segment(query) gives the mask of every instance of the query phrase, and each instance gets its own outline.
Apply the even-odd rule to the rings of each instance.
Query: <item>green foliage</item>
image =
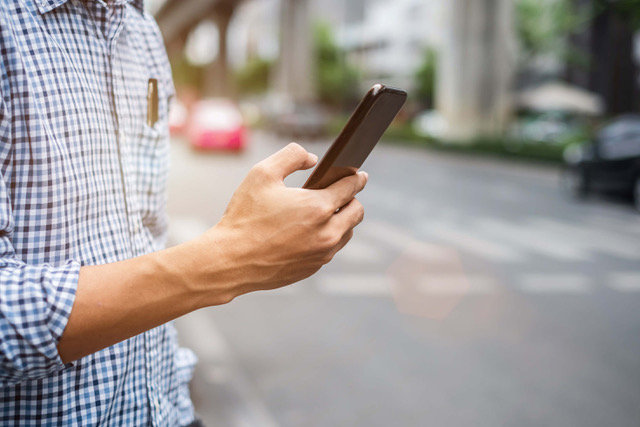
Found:
[[[569,35],[579,32],[585,29],[597,15],[605,11],[614,11],[635,30],[640,30],[640,0],[594,0],[592,7],[578,7],[578,3],[574,0],[516,0],[516,27],[524,62],[538,55],[551,55],[561,60],[577,64],[584,63],[588,60],[583,53],[575,51],[566,40]]]
[[[632,29],[636,30],[640,30],[640,0],[597,0],[597,7],[600,11],[610,9],[618,13],[622,18],[624,20],[628,22]]]
[[[274,62],[257,58],[253,58],[248,61],[244,67],[235,73],[235,81],[238,92],[243,95],[248,95],[261,94],[267,91],[270,81],[270,76],[273,64]]]
[[[358,96],[358,86],[359,72],[353,67],[346,62],[344,52],[337,46],[330,26],[323,24],[317,24],[314,29],[315,67],[316,71],[315,79],[318,92],[321,101],[327,104],[337,106],[352,100]]]
[[[174,82],[176,87],[184,87],[182,86],[190,87],[198,91],[202,90],[204,82],[204,67],[192,65],[184,56],[179,58],[172,58],[171,64]]]
[[[583,62],[586,60],[579,53],[572,50],[566,39],[569,35],[585,28],[591,20],[593,12],[584,8],[577,8],[572,0],[516,0],[516,28],[523,55],[523,61],[526,63],[534,57],[541,55],[550,55],[562,60],[574,62]]]
[[[416,87],[415,94],[420,102],[429,107],[433,106],[437,74],[437,53],[433,48],[428,48],[424,55],[422,63],[415,74],[416,82]]]

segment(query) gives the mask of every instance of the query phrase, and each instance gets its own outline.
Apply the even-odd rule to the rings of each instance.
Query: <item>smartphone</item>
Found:
[[[337,138],[320,161],[304,185],[304,189],[323,189],[345,177],[356,174],[384,133],[399,112],[406,101],[407,95],[405,91],[380,84],[376,84],[369,90],[360,103]]]

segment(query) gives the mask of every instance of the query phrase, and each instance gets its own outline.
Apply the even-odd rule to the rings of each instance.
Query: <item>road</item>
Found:
[[[196,409],[209,426],[251,427],[421,426],[582,426],[640,426],[640,217],[628,203],[595,197],[581,204],[562,197],[557,188],[556,172],[552,168],[437,154],[395,145],[380,145],[365,166],[371,181],[359,198],[367,208],[366,217],[349,246],[316,276],[286,289],[240,297],[228,305],[201,310],[176,321],[182,341],[199,355],[192,392]],[[172,143],[173,167],[170,182],[170,245],[190,239],[216,223],[233,192],[251,166],[285,144],[268,135],[256,134],[245,154],[195,153],[179,140]],[[329,146],[325,141],[303,144],[319,155]],[[302,172],[287,181],[288,185],[300,185],[306,177]]]

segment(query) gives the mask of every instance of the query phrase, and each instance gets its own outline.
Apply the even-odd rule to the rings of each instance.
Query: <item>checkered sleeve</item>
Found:
[[[68,261],[64,265],[56,267],[48,265],[27,265],[18,258],[12,243],[13,220],[9,189],[0,169],[0,388],[19,383],[29,379],[36,379],[65,368],[57,350],[57,344],[63,333],[74,301],[80,265],[73,261]],[[10,120],[3,100],[0,95],[0,152],[7,153],[11,140]],[[4,164],[0,157],[0,167]]]

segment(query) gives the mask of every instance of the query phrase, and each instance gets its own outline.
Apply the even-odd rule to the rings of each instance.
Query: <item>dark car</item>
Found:
[[[311,103],[294,103],[287,110],[276,116],[273,123],[274,129],[278,135],[295,139],[316,138],[321,138],[327,135],[330,119],[329,114],[321,106]]]
[[[633,196],[636,208],[640,211],[640,116],[636,115],[621,116],[600,130],[593,142],[580,146],[569,147],[565,152],[566,166],[562,176],[563,187],[575,196],[583,197],[592,191],[617,192],[625,193]]]

